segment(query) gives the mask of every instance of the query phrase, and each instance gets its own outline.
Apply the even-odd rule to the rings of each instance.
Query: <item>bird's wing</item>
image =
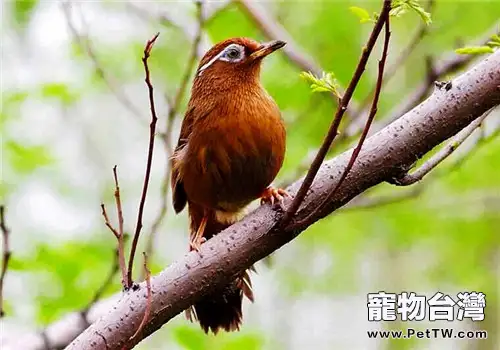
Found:
[[[209,105],[205,104],[200,108],[196,108],[192,102],[188,106],[186,113],[181,126],[181,129],[177,145],[172,155],[171,163],[172,169],[171,176],[171,180],[173,203],[174,209],[176,213],[182,212],[187,202],[187,198],[182,179],[182,163],[184,160],[184,156],[186,152],[188,143],[195,121],[200,120],[211,113],[215,106],[212,104]]]
[[[192,127],[195,116],[193,107],[188,107],[188,109],[183,120],[177,145],[172,155],[171,162],[171,178],[172,194],[173,206],[176,213],[182,212],[187,202],[187,197],[182,180],[181,167],[185,150]]]

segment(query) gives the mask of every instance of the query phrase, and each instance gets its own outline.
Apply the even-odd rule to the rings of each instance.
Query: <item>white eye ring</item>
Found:
[[[237,62],[241,61],[244,57],[244,47],[240,45],[235,44],[231,44],[223,50],[219,58],[219,60],[231,62]]]
[[[234,60],[238,59],[241,53],[242,52],[235,48],[228,48],[225,53],[224,57],[226,57],[230,59],[230,60]]]
[[[201,76],[202,72],[212,65],[215,61],[219,60],[229,62],[238,62],[242,61],[245,57],[245,51],[243,46],[238,44],[230,44],[215,56],[211,60],[201,67],[199,68],[198,72],[198,76]],[[237,56],[233,56],[236,52]]]

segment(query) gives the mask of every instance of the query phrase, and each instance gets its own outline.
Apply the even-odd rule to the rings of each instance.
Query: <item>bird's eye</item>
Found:
[[[226,54],[229,59],[235,59],[239,58],[240,54],[240,52],[239,50],[235,48],[232,48],[228,50]]]

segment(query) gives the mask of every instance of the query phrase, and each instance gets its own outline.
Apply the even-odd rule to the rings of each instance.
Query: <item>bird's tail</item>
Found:
[[[242,321],[242,300],[244,295],[253,303],[253,294],[249,275],[247,271],[243,271],[234,281],[200,300],[186,311],[187,318],[191,321],[198,320],[203,330],[207,333],[211,331],[215,334],[221,329],[228,331],[238,331]],[[227,227],[228,227],[238,219],[237,215],[225,215],[221,217],[220,213],[212,212],[204,212],[204,209],[192,203],[189,203],[189,208],[191,239],[195,235],[204,215],[208,215],[208,219],[205,227],[203,236],[207,240]]]

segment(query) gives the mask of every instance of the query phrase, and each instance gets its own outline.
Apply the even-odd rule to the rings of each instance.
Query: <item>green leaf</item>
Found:
[[[368,11],[365,9],[360,7],[354,6],[348,7],[350,8],[348,9],[360,19],[360,23],[364,23],[373,21],[373,20],[370,16]]]
[[[495,34],[491,36],[491,40],[487,43],[488,46],[493,47],[500,47],[500,36],[496,34]]]
[[[77,101],[79,96],[76,92],[72,91],[66,84],[60,83],[54,82],[56,83],[50,83],[44,84],[41,88],[40,92],[43,97],[49,99],[56,99],[60,101],[64,106],[68,106]]]
[[[419,4],[418,0],[393,0],[391,6],[392,8],[390,12],[390,16],[399,17],[409,11],[407,10],[412,10],[416,12],[428,26],[432,23],[432,21],[430,13],[426,12],[424,8]]]
[[[454,51],[459,54],[481,54],[490,53],[494,52],[492,48],[488,46],[474,46],[470,47],[466,47],[457,49]]]
[[[432,21],[430,13],[426,12],[424,8],[415,0],[410,0],[409,3],[410,8],[417,12],[420,16],[424,22],[425,24],[429,25],[433,22]]]
[[[177,342],[183,349],[190,350],[203,350],[207,348],[207,337],[201,332],[197,329],[187,326],[179,326],[173,330],[173,335]]]
[[[15,171],[20,174],[28,174],[40,167],[46,166],[50,164],[54,161],[53,157],[49,153],[46,147],[37,145],[38,146],[28,146],[22,145],[14,141],[8,141],[5,145],[6,157]]]
[[[328,92],[331,90],[325,87],[316,85],[317,84],[312,84],[311,87],[312,91],[315,92]]]
[[[338,83],[333,73],[331,72],[323,72],[321,78],[316,77],[310,72],[302,72],[299,76],[311,83],[310,87],[313,92],[331,92],[336,96],[340,98],[340,95],[338,91]]]
[[[8,91],[2,91],[1,98],[0,107],[0,125],[3,128],[4,123],[8,120],[16,117],[19,113],[21,106],[25,101],[28,98],[29,94],[27,91],[17,90],[12,92]],[[4,129],[0,129],[2,131]]]
[[[106,236],[107,240],[84,241],[70,241],[59,245],[53,243],[41,244],[36,247],[36,251],[27,256],[16,257],[20,260],[24,260],[22,266],[16,266],[29,270],[33,277],[30,281],[36,285],[44,285],[43,291],[36,292],[37,318],[39,322],[45,324],[53,321],[68,312],[85,306],[91,299],[95,292],[103,283],[112,266],[114,255],[111,237]],[[103,295],[108,295],[120,288],[117,277]]]
[[[38,0],[14,0],[12,8],[12,15],[16,26],[20,28],[26,27],[31,18],[37,4]]]

